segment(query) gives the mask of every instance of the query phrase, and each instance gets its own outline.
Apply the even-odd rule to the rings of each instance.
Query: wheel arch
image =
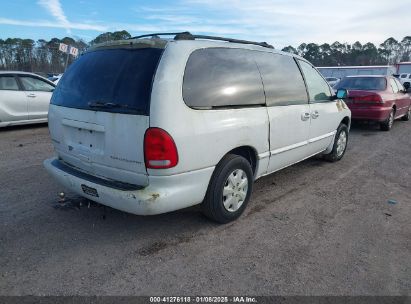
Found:
[[[341,121],[340,124],[345,124],[348,128],[348,130],[350,130],[351,124],[351,120],[349,116],[345,116]]]
[[[241,156],[245,158],[250,164],[254,175],[255,175],[258,167],[258,155],[256,149],[250,146],[246,145],[242,146],[240,146],[229,151],[223,156],[223,159],[226,155],[231,154],[233,154]]]

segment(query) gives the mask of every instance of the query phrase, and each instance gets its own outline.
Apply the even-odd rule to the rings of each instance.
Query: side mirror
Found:
[[[348,95],[348,91],[345,89],[338,89],[336,95],[337,99],[343,99],[347,98]]]
[[[406,91],[408,91],[410,87],[410,83],[409,82],[405,82],[403,85]]]

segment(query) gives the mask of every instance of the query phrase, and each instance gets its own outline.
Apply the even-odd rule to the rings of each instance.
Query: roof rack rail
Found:
[[[127,39],[138,39],[142,38],[151,37],[153,39],[160,38],[160,36],[176,36],[182,34],[189,34],[189,32],[174,32],[170,33],[155,33],[147,34],[136,36]]]
[[[181,32],[177,33],[158,33],[148,34],[137,36],[128,39],[137,39],[141,38],[150,37],[153,39],[160,38],[160,36],[175,36],[173,40],[189,40],[202,39],[222,41],[244,44],[251,44],[260,46],[274,49],[275,48],[271,45],[265,42],[259,42],[243,40],[228,38],[214,36],[202,35],[194,35],[189,32]]]

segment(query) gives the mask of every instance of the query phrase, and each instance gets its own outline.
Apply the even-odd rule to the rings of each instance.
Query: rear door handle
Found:
[[[301,118],[303,121],[307,121],[310,117],[310,113],[306,112],[301,115]]]
[[[314,111],[311,115],[313,119],[315,119],[319,117],[319,113],[316,109],[316,111]]]
[[[28,97],[36,97],[36,94],[32,93],[31,93],[26,96]]]

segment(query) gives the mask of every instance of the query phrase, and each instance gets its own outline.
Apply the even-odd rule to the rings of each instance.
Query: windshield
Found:
[[[340,81],[336,87],[336,89],[360,90],[372,90],[381,91],[386,89],[386,84],[387,86],[386,79],[383,77],[347,77]]]
[[[152,48],[144,48],[140,49],[113,49],[99,50],[87,53],[83,55],[71,65],[60,81],[53,95],[51,103],[55,105],[74,108],[98,111],[148,115],[152,83],[155,72],[162,53],[164,49]]]

